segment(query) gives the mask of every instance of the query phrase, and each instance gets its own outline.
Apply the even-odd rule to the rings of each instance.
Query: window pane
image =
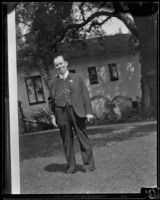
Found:
[[[118,75],[116,63],[111,63],[113,64],[108,64],[110,76],[110,80],[113,81],[119,80]]]
[[[76,73],[76,70],[74,69],[70,69],[69,72],[74,73]]]
[[[34,87],[33,83],[32,78],[27,78],[26,81],[28,95],[29,101],[29,103],[35,103],[36,102],[36,98],[35,94]]]
[[[34,77],[35,90],[36,92],[38,102],[44,101],[44,96],[43,89],[42,85],[41,78],[37,76],[38,77]]]
[[[98,84],[98,80],[97,76],[96,67],[88,67],[89,78],[90,80],[90,84]]]

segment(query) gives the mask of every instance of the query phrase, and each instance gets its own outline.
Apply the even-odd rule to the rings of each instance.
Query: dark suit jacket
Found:
[[[93,114],[91,103],[88,91],[86,86],[81,76],[77,74],[73,73],[69,73],[69,80],[71,93],[72,105],[75,112],[79,117],[84,117],[88,114]],[[49,114],[53,114],[57,117],[56,118],[58,117],[55,108],[54,96],[56,88],[56,83],[58,76],[55,76],[52,82],[50,87],[51,91],[50,90],[52,102],[50,105],[50,109],[51,113]]]

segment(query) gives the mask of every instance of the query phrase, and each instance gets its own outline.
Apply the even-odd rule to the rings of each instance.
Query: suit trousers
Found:
[[[80,146],[81,153],[82,157],[83,165],[88,167],[91,169],[95,168],[95,166],[92,148],[90,142],[90,141],[87,135],[86,130],[85,118],[80,118],[82,117],[77,116],[73,109],[73,107],[67,104],[66,105],[65,107],[61,107],[61,115],[65,115],[62,117],[66,120],[65,125],[59,126],[61,138],[62,138],[64,149],[65,155],[67,162],[67,169],[73,169],[76,167],[76,163],[74,151],[73,140],[74,137],[72,128],[74,128],[74,131],[78,139]]]

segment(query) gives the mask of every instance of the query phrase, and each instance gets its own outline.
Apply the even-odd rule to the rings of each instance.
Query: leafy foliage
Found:
[[[59,43],[64,42],[82,40],[86,39],[90,34],[91,38],[94,35],[101,36],[105,35],[102,29],[102,24],[107,22],[111,17],[117,17],[124,21],[127,26],[131,29],[131,32],[135,30],[134,24],[126,14],[122,15],[120,7],[124,7],[123,5],[119,4],[99,2],[66,2],[68,3],[60,2],[20,2],[17,7],[16,17],[17,27],[17,40],[18,62],[18,67],[29,67],[33,66],[39,68],[39,62],[43,62],[43,66],[52,64],[52,56],[57,50]]]
[[[67,3],[65,4],[61,2],[60,3],[56,2],[23,2],[18,5],[17,9],[16,16],[17,27],[27,28],[27,32],[23,36],[17,33],[18,49],[17,47],[18,53],[18,66],[29,66],[34,65],[34,67],[39,66],[39,61],[43,61],[46,65],[51,63],[51,56],[54,42],[64,30],[65,26],[69,23],[71,19],[70,14],[72,6],[72,3]],[[23,44],[23,46],[19,44]]]
[[[52,63],[52,56],[57,50],[59,43],[64,42],[82,40],[88,37],[88,35],[92,36],[94,35],[101,36],[105,35],[101,27],[103,23],[105,23],[112,17],[116,17],[123,21],[128,28],[134,36],[138,38],[138,36],[134,22],[129,16],[128,13],[131,11],[135,16],[134,8],[140,10],[144,10],[148,12],[153,12],[157,9],[156,4],[152,3],[149,4],[140,2],[136,3],[120,2],[121,3],[103,2],[42,2],[20,2],[17,7],[16,17],[17,27],[17,37],[18,45],[17,43],[18,57],[18,66],[22,67],[24,65],[28,67],[32,65],[33,66],[38,68],[39,62],[43,62],[44,65],[48,65]],[[28,28],[23,34],[20,28],[23,29]]]
[[[31,34],[35,35],[35,42],[37,46],[38,52],[39,50],[38,56],[39,56],[44,60],[46,64],[50,64],[51,60],[52,52],[53,45],[55,41],[61,34],[66,26],[66,25],[70,19],[70,15],[72,3],[68,3],[64,5],[65,4],[61,2],[59,3],[52,3],[40,4],[35,13],[35,16],[33,24],[31,31]]]

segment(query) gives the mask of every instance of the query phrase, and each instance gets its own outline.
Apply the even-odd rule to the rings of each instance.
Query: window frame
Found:
[[[72,73],[76,73],[76,70],[74,69],[69,69],[69,72]]]
[[[88,67],[88,71],[90,83],[91,85],[98,84],[99,84],[97,73],[97,68],[94,66],[90,66],[92,67]],[[93,71],[96,72],[95,75],[96,76],[96,80],[93,80],[93,75],[89,72]],[[94,78],[95,78],[95,77],[94,76]]]
[[[29,105],[34,105],[44,103],[46,103],[45,98],[43,86],[42,81],[41,75],[37,75],[33,76],[25,77],[25,80],[27,93]],[[38,100],[38,97],[36,89],[35,80],[37,78],[39,78],[40,83],[42,87],[43,93],[43,100],[39,101],[41,100]],[[28,85],[27,80],[30,79],[32,80],[34,94],[35,96],[36,102],[31,102],[31,101],[28,89]]]
[[[109,66],[108,67],[110,76],[110,81],[118,81],[119,79],[117,67],[117,64],[115,63],[111,63],[107,65]],[[113,66],[115,68],[114,71],[116,72],[116,76],[113,75]]]

